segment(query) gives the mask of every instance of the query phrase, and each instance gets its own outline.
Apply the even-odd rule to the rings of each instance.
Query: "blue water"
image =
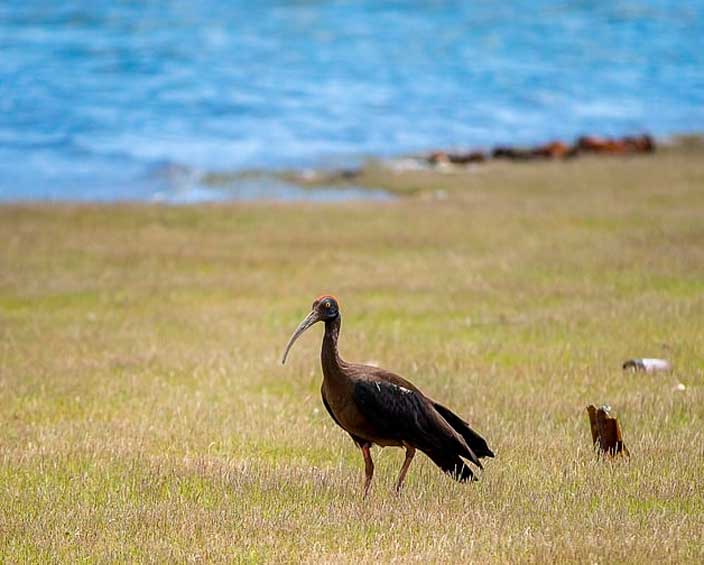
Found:
[[[499,2],[350,0],[346,1],[70,1],[3,0],[0,4],[0,199],[167,199],[176,191],[187,201],[223,197],[201,180],[208,171],[348,166],[367,156],[391,156],[441,147],[467,147],[573,138],[581,133],[626,134],[648,131],[659,136],[704,129],[704,0],[684,2],[648,1]],[[174,180],[171,170],[188,171]]]

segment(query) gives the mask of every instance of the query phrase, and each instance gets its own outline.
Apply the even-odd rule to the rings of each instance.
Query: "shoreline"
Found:
[[[316,167],[291,168],[282,170],[270,169],[256,169],[230,172],[224,171],[207,173],[202,179],[205,184],[211,186],[225,186],[251,179],[273,179],[290,183],[306,188],[320,188],[344,186],[351,186],[367,189],[377,189],[390,190],[385,186],[378,186],[374,181],[380,177],[379,173],[402,174],[413,172],[447,174],[477,171],[484,167],[511,165],[524,166],[530,164],[571,163],[577,160],[604,159],[608,161],[635,157],[695,153],[704,155],[704,133],[673,134],[659,139],[646,134],[616,138],[602,138],[595,136],[581,136],[571,146],[560,140],[529,146],[517,146],[499,145],[490,150],[474,148],[466,149],[439,149],[387,158],[368,156],[363,159],[359,166],[334,168]],[[627,147],[628,142],[640,138],[645,142],[643,146]]]
[[[423,192],[422,188],[409,186],[417,180],[433,183],[432,179],[449,178],[464,179],[471,184],[472,177],[510,171],[514,175],[524,171],[539,171],[543,167],[563,168],[564,175],[575,174],[575,168],[585,167],[589,169],[600,164],[607,166],[618,166],[638,160],[648,161],[675,158],[687,160],[704,158],[704,134],[696,133],[669,137],[655,142],[652,150],[643,152],[625,152],[617,153],[589,151],[577,156],[549,156],[539,155],[529,159],[519,158],[513,159],[500,157],[477,161],[454,162],[442,159],[431,162],[430,158],[438,152],[431,152],[419,155],[402,157],[390,160],[368,158],[359,168],[330,171],[319,170],[291,171],[281,174],[283,178],[307,187],[353,185],[371,188],[381,188],[394,194],[406,196]],[[477,150],[469,150],[466,155],[474,154]]]
[[[182,168],[174,165],[165,168],[163,182],[173,181],[173,186],[153,193],[150,198],[48,198],[0,199],[0,206],[79,204],[106,206],[123,204],[142,205],[225,205],[233,203],[274,203],[284,205],[297,202],[333,203],[363,201],[386,201],[404,197],[433,194],[439,184],[446,190],[448,185],[472,184],[471,178],[506,170],[525,171],[535,168],[556,166],[563,169],[566,176],[582,165],[588,169],[596,163],[607,165],[626,163],[634,159],[655,160],[671,158],[704,158],[704,133],[689,133],[654,139],[644,135],[644,146],[631,150],[618,140],[590,137],[579,138],[572,147],[560,141],[529,147],[500,146],[490,150],[439,150],[390,158],[368,157],[356,167],[334,168],[255,169],[229,172],[225,171],[205,173],[199,177],[191,171],[185,171],[194,184],[183,184],[179,176]],[[456,182],[448,183],[445,179],[456,176]],[[580,143],[587,146],[580,151],[576,150]],[[461,187],[453,185],[451,194]]]

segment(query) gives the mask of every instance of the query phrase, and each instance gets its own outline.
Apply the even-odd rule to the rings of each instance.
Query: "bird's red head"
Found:
[[[311,311],[308,315],[299,325],[289,340],[281,363],[285,363],[288,352],[295,341],[309,328],[316,323],[322,321],[327,323],[339,318],[340,314],[339,305],[337,299],[330,295],[320,295],[313,303]]]
[[[327,295],[323,294],[315,299],[312,306],[312,310],[318,312],[321,320],[331,319],[336,317],[339,313],[339,303],[335,297],[331,295]]]

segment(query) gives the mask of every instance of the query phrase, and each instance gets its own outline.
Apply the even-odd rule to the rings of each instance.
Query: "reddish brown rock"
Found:
[[[582,152],[601,154],[606,154],[619,155],[637,153],[648,153],[655,150],[655,144],[653,138],[647,135],[632,137],[625,137],[620,139],[602,138],[594,136],[586,136],[580,137],[577,141],[577,148]]]
[[[511,147],[513,146],[497,146],[492,153],[492,157],[496,159],[525,160],[536,158],[532,150],[530,149]]]
[[[483,162],[487,160],[487,156],[483,152],[477,151],[472,152],[449,155],[450,162],[456,164],[465,164],[478,163]]]
[[[569,150],[567,145],[559,141],[554,141],[545,145],[537,147],[532,151],[533,156],[537,157],[554,159],[557,158],[564,158],[567,154]]]
[[[646,134],[638,136],[629,136],[621,138],[612,138],[593,136],[581,136],[572,147],[560,141],[556,140],[546,144],[533,147],[496,146],[490,155],[479,151],[463,153],[451,153],[443,151],[436,151],[427,156],[427,161],[432,164],[452,163],[460,165],[483,162],[490,158],[497,159],[522,160],[545,159],[563,159],[575,157],[583,153],[587,154],[608,155],[621,155],[653,152],[655,148],[655,140],[650,136]]]

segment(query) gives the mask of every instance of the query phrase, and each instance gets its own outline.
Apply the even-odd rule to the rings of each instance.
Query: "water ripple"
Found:
[[[162,162],[178,163],[195,170],[224,170],[351,165],[368,155],[386,157],[433,148],[539,142],[555,137],[569,139],[583,133],[618,135],[647,131],[661,135],[704,128],[704,0],[679,3],[661,1],[571,2],[461,2],[291,1],[113,2],[97,0],[66,3],[6,0],[0,8],[0,198],[153,198],[164,191],[148,172]]]

